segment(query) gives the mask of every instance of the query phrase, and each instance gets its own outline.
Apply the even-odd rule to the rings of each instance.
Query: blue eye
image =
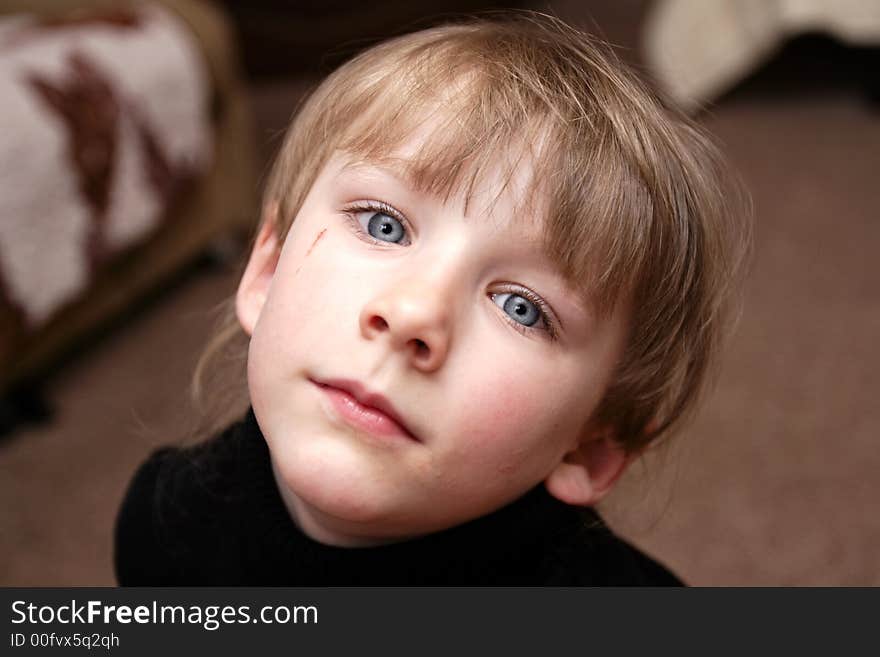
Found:
[[[406,232],[402,223],[397,219],[389,215],[382,212],[373,212],[367,223],[366,230],[369,235],[375,239],[387,242],[397,243],[404,239]]]
[[[518,294],[512,293],[492,294],[493,300],[500,307],[513,319],[518,323],[528,327],[533,326],[542,319],[542,313],[540,308],[533,302]]]
[[[348,225],[359,238],[374,244],[378,242],[406,246],[410,245],[410,225],[406,217],[392,206],[380,201],[363,200],[353,204],[343,209],[349,220]]]

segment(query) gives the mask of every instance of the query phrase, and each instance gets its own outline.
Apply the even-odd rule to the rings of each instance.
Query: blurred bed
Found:
[[[0,147],[0,396],[12,397],[16,389],[30,385],[62,354],[69,353],[85,338],[156,289],[218,239],[249,230],[255,214],[256,187],[252,132],[235,40],[228,21],[220,8],[195,0],[164,0],[150,3],[53,0],[0,0],[0,122],[4,128]]]

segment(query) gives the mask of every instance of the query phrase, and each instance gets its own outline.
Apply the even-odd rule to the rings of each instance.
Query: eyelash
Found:
[[[518,286],[513,286],[501,292],[492,293],[491,297],[497,294],[513,294],[524,298],[536,306],[540,314],[540,318],[544,325],[544,329],[526,326],[512,319],[500,307],[499,309],[512,327],[527,337],[532,337],[535,331],[543,331],[552,342],[558,340],[558,332],[556,324],[553,319],[553,313],[548,304],[540,297],[529,289]]]
[[[357,219],[356,215],[363,212],[372,212],[385,214],[395,219],[401,223],[406,231],[407,235],[411,234],[413,230],[409,222],[404,215],[393,207],[381,201],[360,201],[346,207],[343,210],[349,219],[349,226],[355,234],[370,243],[385,246],[391,245],[392,243],[376,239],[363,229]]]
[[[515,330],[528,337],[533,337],[535,331],[542,331],[550,341],[558,340],[558,329],[553,318],[554,314],[547,303],[540,297],[532,291],[520,286],[510,286],[503,291],[492,293],[491,297],[500,294],[514,294],[522,297],[535,305],[539,310],[540,318],[544,325],[543,329],[526,326],[514,320],[499,307],[499,309],[506,320]],[[360,238],[371,243],[386,246],[392,243],[382,241],[374,238],[364,230],[357,219],[356,215],[362,212],[373,212],[382,213],[394,218],[403,225],[408,235],[413,232],[409,222],[402,213],[386,203],[379,201],[360,201],[347,206],[343,210],[349,220],[348,224],[351,230]]]

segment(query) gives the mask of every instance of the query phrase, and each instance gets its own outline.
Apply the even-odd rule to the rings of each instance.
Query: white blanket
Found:
[[[181,190],[210,163],[212,143],[208,73],[186,25],[165,9],[147,7],[137,10],[116,10],[52,23],[23,15],[0,20],[0,299],[19,313],[27,330],[38,328],[63,306],[81,296],[100,267],[149,236],[158,227]]]

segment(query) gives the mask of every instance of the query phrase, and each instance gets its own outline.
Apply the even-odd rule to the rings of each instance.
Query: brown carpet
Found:
[[[853,85],[773,84],[759,79],[721,102],[704,121],[721,138],[753,191],[757,208],[756,253],[740,328],[725,358],[719,384],[692,425],[663,458],[651,458],[634,468],[603,509],[613,525],[695,585],[880,585],[880,452],[878,448],[880,365],[876,339],[880,332],[880,273],[876,253],[880,245],[880,189],[876,174],[880,140],[880,112],[869,107]],[[174,440],[187,415],[185,399],[191,369],[212,323],[208,311],[235,288],[235,272],[198,270],[102,340],[48,382],[48,396],[57,413],[54,424],[22,430],[0,445],[0,585],[112,585],[111,534],[115,511],[134,468],[156,444]],[[260,140],[267,153],[273,148],[270,138],[285,121],[300,85],[278,83],[255,88]]]

